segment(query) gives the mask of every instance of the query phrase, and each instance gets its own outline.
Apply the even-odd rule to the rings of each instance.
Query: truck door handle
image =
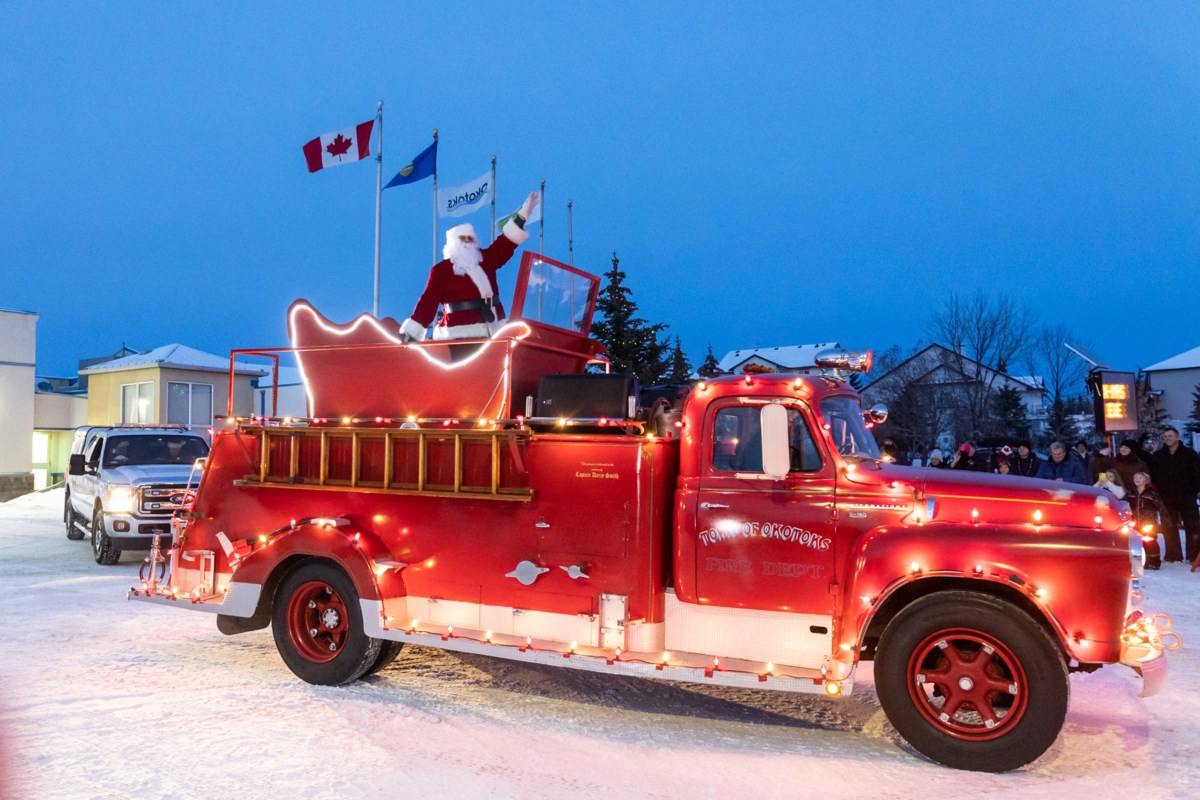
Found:
[[[725,509],[730,507],[725,504],[703,502],[699,504],[699,509]]]

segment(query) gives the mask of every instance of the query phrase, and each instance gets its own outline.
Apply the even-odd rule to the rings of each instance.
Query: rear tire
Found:
[[[64,519],[67,539],[75,541],[84,539],[84,532],[77,526],[78,517],[71,504],[71,500],[69,491],[65,492],[64,511]]]
[[[318,685],[343,685],[359,679],[376,664],[380,656],[381,641],[365,635],[358,596],[352,581],[341,569],[327,562],[311,561],[300,566],[284,579],[275,595],[272,613],[273,636],[282,659],[291,671],[306,682]]]
[[[92,549],[95,562],[101,565],[113,565],[119,561],[121,552],[113,543],[105,531],[102,508],[98,507],[94,511],[92,523]]]
[[[380,640],[380,649],[379,654],[375,661],[362,677],[375,674],[387,667],[397,658],[403,647],[404,643],[390,640]]]
[[[1017,769],[1037,759],[1054,743],[1063,726],[1069,699],[1068,669],[1057,642],[1028,613],[997,597],[972,592],[949,591],[930,594],[909,604],[889,624],[882,635],[875,658],[876,687],[880,702],[892,725],[918,751],[937,762],[960,769],[997,773]]]

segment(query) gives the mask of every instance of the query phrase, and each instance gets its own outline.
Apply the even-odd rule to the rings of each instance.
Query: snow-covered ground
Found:
[[[346,688],[314,687],[297,680],[281,663],[268,630],[225,638],[210,615],[126,601],[124,592],[135,583],[140,555],[128,554],[114,568],[95,565],[86,542],[67,541],[61,523],[62,493],[55,490],[0,504],[0,586],[6,631],[0,651],[0,798],[465,798],[610,797],[694,798],[861,797],[1180,798],[1200,795],[1200,694],[1200,576],[1174,564],[1148,576],[1148,607],[1173,614],[1185,648],[1172,654],[1169,687],[1157,697],[1139,701],[1136,675],[1120,666],[1071,677],[1072,701],[1063,736],[1041,760],[1005,776],[958,772],[932,764],[908,749],[885,720],[874,695],[870,665],[864,665],[852,696],[838,700],[615,677],[409,647],[380,675]]]

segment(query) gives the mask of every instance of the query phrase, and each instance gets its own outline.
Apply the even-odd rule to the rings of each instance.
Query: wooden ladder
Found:
[[[374,492],[428,496],[521,501],[533,497],[529,486],[502,486],[503,449],[507,447],[515,471],[523,477],[527,474],[521,444],[532,439],[532,432],[525,430],[341,429],[243,426],[242,431],[257,437],[259,446],[258,472],[234,483],[240,486],[280,486],[317,490]],[[468,485],[465,481],[464,443],[486,442],[490,458],[490,486]],[[453,453],[453,483],[435,484],[429,481],[430,442],[442,443],[452,439]],[[417,464],[415,483],[396,481],[396,444],[416,441]],[[383,463],[382,480],[366,480],[363,476],[363,448],[367,441],[383,443]],[[334,443],[349,440],[351,448],[349,478],[331,478],[330,455]],[[319,439],[319,465],[315,477],[305,476],[302,461],[303,442]],[[286,439],[287,473],[272,470],[272,444]]]

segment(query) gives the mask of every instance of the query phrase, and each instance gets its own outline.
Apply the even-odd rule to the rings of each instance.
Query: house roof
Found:
[[[815,358],[818,353],[828,349],[840,348],[840,344],[835,342],[774,347],[745,349],[729,351],[719,362],[719,368],[724,372],[731,372],[745,362],[755,357],[784,369],[815,368]]]
[[[15,309],[0,307],[0,312],[16,314],[35,316],[39,316],[37,312]]]
[[[1006,380],[1026,386],[1030,391],[1047,392],[1044,380],[1041,376],[1015,376],[1004,373],[982,364],[965,355],[958,357],[1002,378]],[[920,359],[925,358],[930,351],[939,350],[948,353],[954,353],[949,348],[935,342],[930,344],[884,373],[870,381],[868,388],[874,387],[904,367]],[[929,374],[936,368],[936,364],[920,373],[922,378]]]
[[[80,375],[122,371],[149,367],[170,368],[200,371],[227,372],[229,368],[229,359],[179,344],[167,344],[146,352],[106,361],[80,371]],[[235,372],[242,374],[262,375],[267,371],[259,367],[239,363]]]
[[[1200,346],[1167,359],[1148,367],[1144,368],[1144,372],[1184,369],[1200,368]]]

